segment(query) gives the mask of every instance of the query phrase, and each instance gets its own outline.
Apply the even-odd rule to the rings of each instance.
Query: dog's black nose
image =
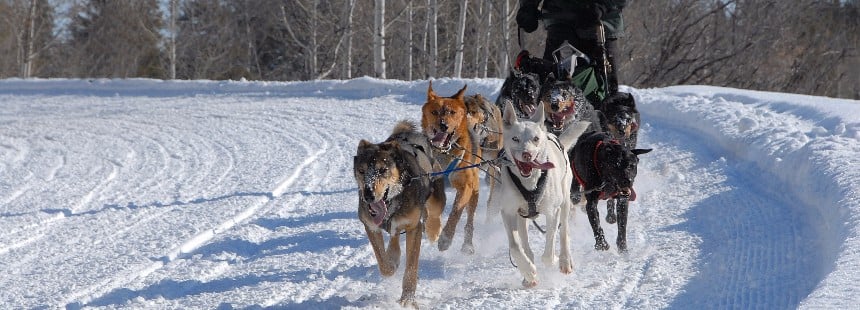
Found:
[[[448,129],[448,125],[444,122],[440,122],[439,126],[441,131],[447,131]]]
[[[373,191],[369,188],[364,188],[363,193],[363,194],[365,201],[370,202],[374,202],[375,200]]]
[[[559,106],[557,102],[553,102],[552,101],[551,106],[552,111],[557,112],[559,110]]]

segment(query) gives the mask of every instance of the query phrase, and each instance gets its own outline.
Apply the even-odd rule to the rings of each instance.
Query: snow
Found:
[[[0,80],[0,228],[0,304],[14,308],[153,308],[166,309],[297,308],[397,308],[404,263],[392,278],[382,278],[356,214],[357,189],[352,176],[352,159],[359,140],[382,141],[400,118],[418,120],[428,83],[361,78],[342,81],[293,82],[112,80]],[[638,199],[631,204],[627,254],[595,251],[586,215],[577,207],[572,218],[573,275],[561,275],[554,266],[538,265],[541,282],[533,289],[522,289],[520,276],[510,262],[499,218],[485,218],[487,187],[482,187],[476,231],[476,255],[460,254],[461,228],[450,251],[440,252],[424,239],[420,262],[417,301],[424,308],[460,309],[683,308],[853,308],[860,300],[860,150],[860,101],[704,86],[677,86],[651,89],[624,88],[635,95],[643,118],[639,146],[656,150],[641,157],[637,182]],[[439,95],[452,94],[468,83],[467,93],[496,98],[501,79],[436,79],[432,85]],[[531,241],[540,246],[544,237],[532,228]],[[614,240],[616,228],[603,222],[609,240]]]

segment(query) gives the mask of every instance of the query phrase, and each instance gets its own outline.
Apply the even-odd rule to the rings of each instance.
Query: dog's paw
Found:
[[[616,217],[617,216],[613,213],[609,213],[611,214],[607,214],[606,218],[606,222],[610,224],[615,224],[617,220]]]
[[[475,249],[473,245],[471,244],[463,243],[463,244],[460,251],[465,254],[469,255],[473,255],[475,253]]]
[[[446,251],[450,246],[452,242],[451,239],[444,235],[443,235],[438,238],[437,245],[439,251]]]
[[[524,288],[533,288],[537,286],[537,280],[536,278],[531,280],[525,279],[523,279],[522,284]]]
[[[618,249],[617,249],[619,253],[627,253],[628,251],[627,247],[626,240],[617,240],[616,244]]]
[[[573,269],[573,265],[571,261],[568,259],[561,259],[559,263],[560,272],[563,274],[568,274],[572,273]]]
[[[595,245],[595,249],[601,251],[605,251],[609,249],[609,245],[603,237],[602,236],[598,238],[597,237]]]
[[[404,308],[415,309],[419,309],[418,304],[414,299],[413,297],[409,297],[409,298],[404,297],[399,300],[400,305]]]

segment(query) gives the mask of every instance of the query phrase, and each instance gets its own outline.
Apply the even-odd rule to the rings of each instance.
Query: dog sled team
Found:
[[[451,247],[460,218],[466,213],[461,252],[471,255],[475,250],[473,243],[476,212],[480,195],[487,195],[487,221],[501,220],[505,227],[511,260],[522,276],[524,287],[535,287],[539,282],[532,249],[528,239],[528,224],[543,214],[545,231],[545,244],[541,259],[545,266],[558,266],[560,273],[569,274],[573,269],[569,244],[569,227],[574,206],[585,197],[585,211],[592,229],[596,250],[604,251],[610,248],[601,229],[597,202],[607,200],[606,222],[619,226],[615,246],[619,252],[627,252],[626,231],[629,202],[637,198],[633,186],[639,156],[651,150],[636,148],[636,135],[640,121],[633,95],[618,91],[597,102],[574,81],[576,49],[572,51],[551,64],[522,52],[504,83],[494,104],[480,95],[465,96],[466,86],[448,97],[438,95],[429,83],[427,98],[421,109],[420,126],[407,121],[397,122],[389,138],[379,143],[360,140],[354,162],[354,176],[358,186],[358,218],[363,223],[382,276],[392,276],[398,268],[401,259],[400,236],[405,235],[406,264],[402,282],[401,306],[417,307],[415,296],[418,279],[418,261],[423,235],[442,252]],[[447,200],[445,191],[446,178],[456,194],[443,227],[442,219]],[[479,193],[481,172],[487,173],[489,193]],[[561,248],[556,251],[556,236]],[[388,235],[387,247],[384,234]]]

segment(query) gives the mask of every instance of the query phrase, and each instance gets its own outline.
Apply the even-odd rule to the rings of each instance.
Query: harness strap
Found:
[[[528,205],[528,215],[519,214],[526,218],[535,218],[538,214],[536,207],[537,202],[541,197],[544,190],[548,173],[547,170],[541,170],[541,175],[534,190],[527,190],[522,184],[518,177],[511,171],[510,167],[506,167],[507,171],[515,186],[526,201]]]

